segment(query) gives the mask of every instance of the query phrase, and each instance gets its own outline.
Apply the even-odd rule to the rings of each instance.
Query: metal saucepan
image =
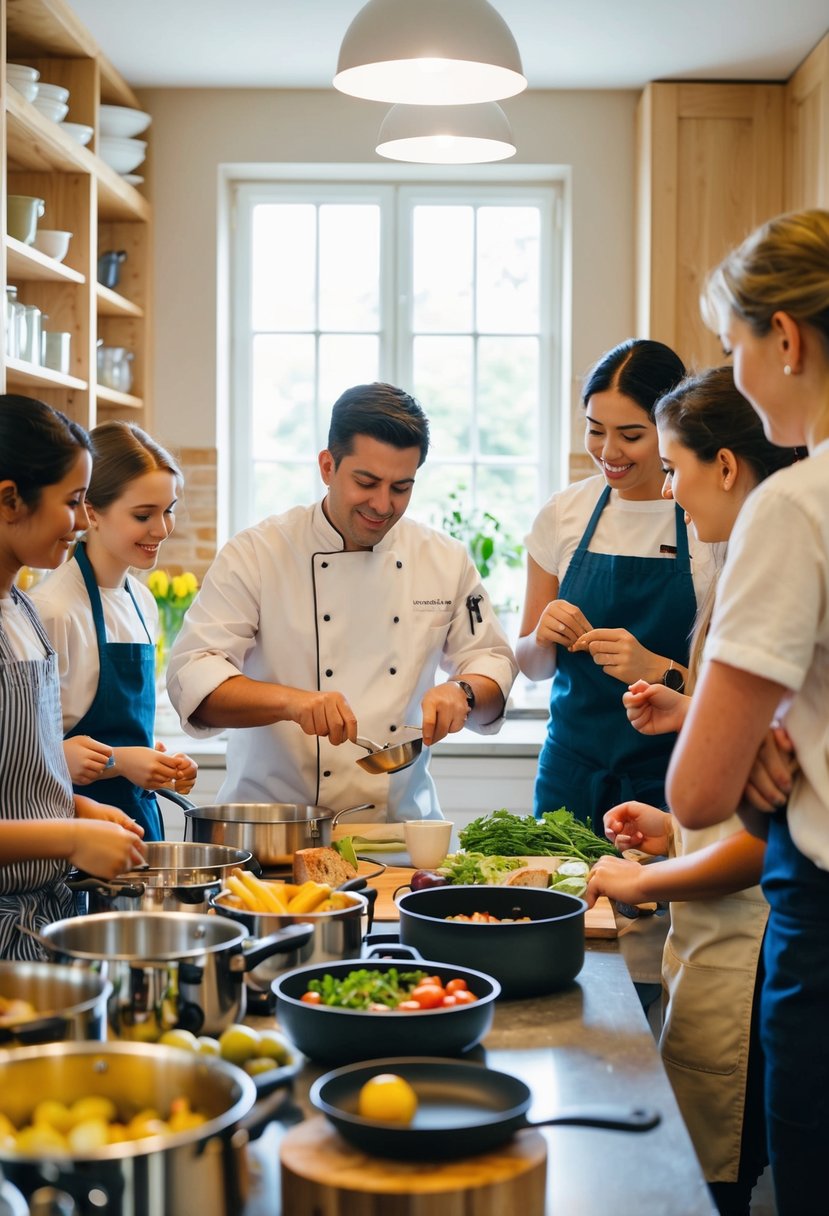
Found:
[[[422,752],[423,738],[419,737],[402,743],[381,745],[365,737],[357,737],[356,743],[367,750],[369,754],[355,761],[363,770],[373,775],[392,774],[403,770],[411,766]],[[407,727],[403,729],[419,730],[421,728]]]
[[[193,840],[202,843],[220,844],[250,851],[263,870],[291,867],[294,853],[302,848],[331,845],[332,828],[342,816],[373,808],[373,804],[363,804],[336,812],[328,808],[310,805],[279,803],[237,803],[206,806],[198,806],[185,802],[185,835],[189,831]]]
[[[123,1117],[152,1107],[165,1117],[176,1099],[187,1097],[193,1110],[208,1115],[207,1122],[186,1132],[162,1134],[71,1155],[20,1155],[0,1145],[2,1171],[29,1199],[45,1183],[71,1195],[81,1216],[151,1216],[197,1212],[202,1216],[238,1216],[244,1209],[248,1184],[242,1123],[255,1104],[255,1083],[241,1070],[221,1060],[210,1059],[176,1049],[136,1043],[70,1043],[0,1052],[0,1072],[3,1078],[0,1108],[18,1127],[29,1121],[35,1104],[46,1096],[69,1107],[77,1098],[98,1095],[112,1099]]]
[[[424,960],[414,949],[371,947],[364,959],[301,968],[286,974],[274,981],[277,1020],[303,1054],[313,1059],[331,1063],[371,1059],[376,1056],[404,1051],[409,1054],[432,1055],[437,1050],[447,1055],[457,1054],[477,1045],[490,1029],[494,1015],[494,1002],[500,991],[498,983],[488,975],[472,969]],[[413,1012],[356,1010],[304,1003],[301,998],[311,980],[321,980],[326,974],[341,980],[354,970],[363,968],[384,973],[394,968],[398,971],[421,970],[440,977],[445,984],[452,978],[462,978],[478,999],[471,1004]]]
[[[578,974],[584,963],[584,915],[587,905],[582,899],[548,889],[478,885],[460,885],[417,890],[398,897],[401,942],[416,948],[425,956],[446,963],[458,962],[485,970],[500,982],[503,998],[519,998],[550,993],[567,986]],[[477,923],[450,921],[445,918],[461,914],[470,915],[478,910],[513,923]],[[529,923],[516,918],[529,917]]]
[[[60,961],[78,966],[96,965],[114,985],[107,1012],[112,1036],[129,1040],[156,1041],[165,1030],[179,1026],[198,1034],[217,1035],[245,1015],[246,991],[242,976],[274,953],[292,950],[310,939],[314,929],[308,924],[291,925],[266,938],[250,943],[244,927],[224,917],[185,913],[175,915],[159,912],[114,912],[65,919],[45,927],[36,937],[43,947]]]
[[[112,911],[163,911],[205,913],[209,911],[209,897],[219,891],[230,873],[237,868],[260,870],[250,851],[220,845],[185,842],[159,841],[146,844],[147,864],[139,869],[121,874],[110,882],[84,875],[69,881],[70,888],[89,893],[89,911],[93,913]]]
[[[661,1117],[655,1110],[600,1105],[566,1108],[542,1120],[531,1122],[525,1117],[533,1099],[529,1087],[520,1079],[477,1064],[437,1058],[390,1058],[342,1067],[319,1078],[311,1088],[310,1099],[349,1143],[369,1154],[403,1160],[453,1159],[490,1151],[505,1143],[521,1128],[560,1125],[577,1126],[633,1132],[646,1132],[659,1124]],[[359,1092],[368,1079],[383,1073],[394,1073],[409,1082],[418,1097],[418,1109],[410,1126],[369,1120],[357,1115]]]
[[[28,1002],[36,1012],[36,1017],[20,1020],[1,1020],[0,1025],[0,1043],[6,1045],[25,1045],[67,1040],[104,1040],[106,1032],[107,1003],[112,993],[112,986],[107,979],[90,970],[44,962],[2,962],[0,966],[0,996],[9,999],[19,999]]]

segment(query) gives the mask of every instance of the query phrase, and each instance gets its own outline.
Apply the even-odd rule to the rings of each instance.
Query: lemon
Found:
[[[176,1047],[194,1052],[200,1051],[198,1040],[192,1032],[182,1028],[173,1028],[164,1032],[160,1037],[158,1041],[160,1045]]]
[[[362,1117],[380,1122],[409,1124],[414,1117],[418,1104],[415,1092],[409,1083],[403,1078],[395,1074],[379,1074],[365,1083],[360,1091],[358,1101],[358,1113]]]
[[[279,1065],[285,1065],[291,1062],[291,1050],[284,1038],[275,1030],[266,1029],[259,1032],[260,1040],[256,1049],[256,1056],[269,1058]]]
[[[205,1055],[217,1057],[221,1055],[221,1049],[218,1039],[209,1036],[203,1035],[197,1038],[199,1052]]]
[[[277,1063],[274,1059],[266,1057],[257,1057],[246,1060],[242,1067],[252,1077],[258,1076],[273,1070],[278,1067]]]
[[[241,1024],[233,1024],[222,1032],[219,1039],[221,1058],[233,1064],[242,1065],[257,1054],[257,1049],[260,1039],[258,1032],[252,1028]]]

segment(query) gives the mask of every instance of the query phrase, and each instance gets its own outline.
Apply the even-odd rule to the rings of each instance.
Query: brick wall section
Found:
[[[217,543],[217,454],[215,448],[180,448],[174,452],[184,474],[184,487],[176,512],[176,527],[169,539],[164,543],[158,565],[170,573],[192,572],[201,582],[215,555]]]

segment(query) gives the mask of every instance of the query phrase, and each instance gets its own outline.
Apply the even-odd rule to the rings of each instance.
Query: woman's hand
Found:
[[[106,768],[113,749],[107,745],[100,743],[88,736],[72,736],[64,740],[63,749],[73,784],[85,785],[98,780]]]
[[[667,687],[660,683],[649,684],[642,679],[630,685],[622,700],[627,712],[628,719],[636,730],[643,734],[652,735],[677,732],[681,729],[690,706],[690,697]]]
[[[589,653],[595,663],[603,668],[605,673],[628,685],[637,680],[649,677],[653,679],[665,666],[664,660],[641,645],[627,629],[588,629],[577,638],[571,648],[574,653],[585,651]]]
[[[793,743],[787,731],[779,725],[773,725],[768,731],[758,750],[743,796],[745,801],[756,810],[769,813],[786,804],[792,788],[792,779],[798,770],[799,766]]]
[[[671,818],[670,814],[648,804],[636,801],[627,801],[610,809],[603,817],[605,834],[620,852],[632,847],[653,855],[660,856],[667,854],[671,835]]]
[[[109,879],[142,865],[145,860],[145,849],[138,835],[115,822],[105,819],[83,819],[71,821],[71,842],[68,861],[78,869],[97,877]]]
[[[178,773],[179,765],[175,756],[168,755],[163,749],[163,745],[157,744],[155,748],[137,746],[131,747],[119,747],[115,749],[116,766],[114,770],[109,770],[116,775],[123,776],[137,786],[150,791],[173,785]]]
[[[549,647],[562,644],[570,650],[578,639],[590,630],[591,626],[578,607],[562,599],[555,599],[548,603],[541,613],[535,632],[537,645]]]
[[[587,889],[584,896],[589,908],[593,906],[599,896],[605,895],[617,901],[631,905],[648,902],[650,898],[643,888],[643,867],[635,861],[607,856],[603,856],[595,864],[589,873]]]
[[[192,789],[195,783],[198,771],[197,763],[184,753],[176,753],[170,758],[178,763],[178,771],[173,786],[174,790],[181,795],[187,795]]]

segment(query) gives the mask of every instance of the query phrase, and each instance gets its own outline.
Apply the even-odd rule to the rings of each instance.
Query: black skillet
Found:
[[[525,1118],[533,1097],[528,1086],[516,1077],[475,1064],[448,1059],[423,1057],[374,1060],[338,1068],[317,1079],[310,1091],[310,1099],[347,1141],[368,1154],[402,1160],[456,1159],[489,1151],[505,1143],[516,1131],[529,1127],[565,1125],[634,1132],[651,1131],[662,1119],[656,1110],[595,1105],[565,1108],[545,1119],[533,1122]],[[362,1119],[357,1113],[359,1092],[367,1080],[381,1073],[392,1073],[410,1082],[418,1098],[417,1113],[409,1126]]]

